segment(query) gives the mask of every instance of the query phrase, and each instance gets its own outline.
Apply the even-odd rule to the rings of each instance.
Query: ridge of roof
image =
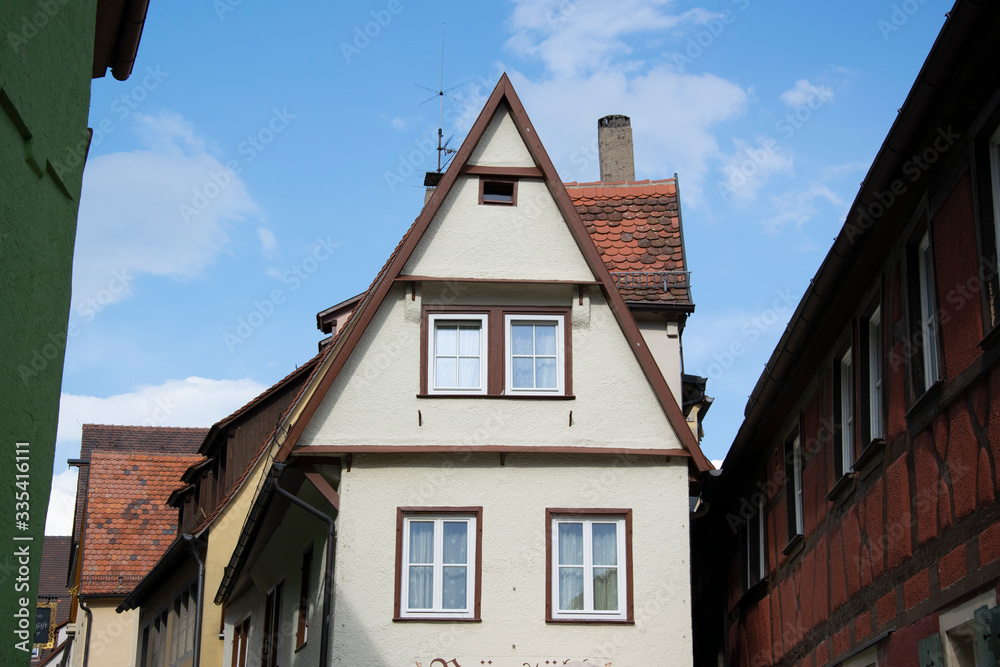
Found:
[[[327,347],[327,354],[306,386],[310,391],[300,410],[297,399],[292,405],[297,409],[288,414],[293,418],[274,460],[283,461],[289,454],[359,340],[419,241],[430,225],[501,104],[505,105],[526,147],[541,171],[547,186],[589,267],[600,282],[613,312],[682,447],[689,452],[700,473],[713,468],[702,452],[664,378],[643,339],[627,306],[581,219],[571,198],[540,141],[506,73],[504,72],[434,192],[358,305],[337,341]],[[312,381],[318,377],[315,387]]]

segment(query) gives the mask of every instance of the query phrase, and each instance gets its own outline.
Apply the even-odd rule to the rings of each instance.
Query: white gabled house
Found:
[[[270,445],[271,468],[260,486],[215,600],[225,604],[225,666],[450,667],[564,665],[692,665],[689,521],[689,485],[711,467],[509,81],[504,74],[437,188],[346,324],[331,341],[308,382],[286,413]]]

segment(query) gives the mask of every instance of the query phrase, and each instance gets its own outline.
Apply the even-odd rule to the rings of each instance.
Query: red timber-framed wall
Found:
[[[976,637],[1000,627],[996,606],[1000,595],[1000,307],[997,270],[996,184],[1000,185],[1000,8],[960,1],[955,7],[873,165],[836,242],[812,282],[749,401],[746,419],[719,474],[708,482],[703,497],[709,508],[692,526],[696,664],[752,665],[938,667],[998,665],[997,643]],[[875,348],[870,346],[874,308],[881,313]],[[797,480],[793,440],[798,436],[801,480]],[[871,400],[873,391],[881,398],[881,419]],[[870,366],[873,355],[881,362],[881,374]],[[801,488],[801,515],[794,498]]]

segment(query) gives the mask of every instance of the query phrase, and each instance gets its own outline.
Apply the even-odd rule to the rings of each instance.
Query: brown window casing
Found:
[[[517,206],[518,179],[513,177],[491,176],[481,176],[479,180],[479,205]]]
[[[246,667],[247,655],[248,638],[250,626],[250,616],[234,626],[232,644],[232,667]]]
[[[265,603],[265,618],[263,631],[262,652],[261,663],[262,667],[278,667],[278,641],[280,634],[280,621],[281,593],[283,586],[283,582],[279,582],[267,593]]]
[[[997,217],[1000,192],[995,191],[1000,175],[1000,156],[994,156],[994,138],[1000,130],[1000,106],[995,106],[982,117],[971,132],[975,135],[972,145],[972,167],[979,263],[980,293],[982,301],[984,334],[986,338],[980,346],[985,346],[986,342],[1000,340],[1000,257],[1000,242],[997,238]]]
[[[528,399],[574,399],[572,381],[572,334],[571,307],[538,307],[424,306],[422,314],[420,348],[420,391],[418,398],[442,397],[480,398],[484,397]],[[529,319],[533,315],[557,315],[563,317],[563,394],[554,395],[506,395],[505,390],[505,320],[507,315],[524,316]],[[431,313],[482,315],[487,315],[487,391],[481,394],[456,393],[452,394],[443,392],[432,393],[428,391],[429,355],[431,336],[429,317]]]
[[[545,508],[545,544],[546,548],[545,569],[545,610],[547,623],[595,624],[634,624],[633,565],[633,552],[632,541],[633,533],[631,509],[606,508]],[[552,574],[554,557],[552,527],[553,519],[561,516],[600,517],[624,519],[625,525],[625,557],[626,579],[625,585],[626,611],[626,619],[603,619],[563,618],[555,616],[552,596],[553,586],[553,578]]]
[[[836,354],[833,363],[833,393],[834,435],[834,482],[838,482],[843,477],[850,474],[857,453],[856,438],[857,393],[856,388],[857,366],[854,346],[850,345]],[[844,378],[845,358],[849,364],[850,377]],[[849,415],[845,413],[845,407],[850,411]],[[849,404],[845,406],[845,397]]]
[[[908,241],[906,248],[906,284],[905,315],[907,323],[907,340],[903,351],[908,364],[908,411],[922,398],[945,376],[945,360],[943,352],[940,312],[940,301],[937,294],[937,285],[935,264],[933,260],[934,244],[926,198],[916,216],[923,219]],[[928,272],[927,278],[934,303],[934,325],[936,333],[932,341],[924,341],[923,324],[923,312],[920,273],[920,246],[926,235],[929,244],[931,261],[926,268]],[[937,370],[926,368],[924,346],[932,345],[937,364]]]
[[[310,577],[313,553],[313,546],[310,544],[303,554],[302,560],[300,584],[300,592],[297,627],[296,642],[296,651],[306,643],[307,635],[309,603]]]
[[[482,506],[456,507],[422,507],[397,507],[395,559],[394,596],[394,612],[393,621],[418,622],[435,622],[439,621],[458,622],[481,622],[482,559],[483,511]],[[431,515],[445,515],[447,514],[474,516],[476,525],[475,544],[474,604],[472,617],[456,617],[414,618],[402,616],[402,583],[404,556],[403,547],[404,518],[408,516]]]

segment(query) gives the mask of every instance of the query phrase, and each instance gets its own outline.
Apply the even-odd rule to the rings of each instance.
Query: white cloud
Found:
[[[399,130],[403,130],[407,128],[410,124],[408,119],[401,117],[396,117],[391,120],[391,125],[394,129]]]
[[[795,83],[793,88],[781,93],[780,98],[784,103],[790,107],[795,108],[808,104],[824,104],[830,101],[834,98],[834,93],[832,89],[827,86],[815,86],[806,79],[800,79]]]
[[[720,159],[720,149],[712,133],[716,126],[745,112],[748,93],[733,82],[709,74],[691,75],[677,70],[671,63],[649,64],[634,60],[638,47],[649,53],[650,44],[686,27],[712,18],[703,10],[672,12],[673,0],[621,0],[610,12],[606,3],[595,0],[517,0],[508,25],[511,35],[505,48],[518,58],[541,61],[546,73],[532,78],[498,62],[496,74],[506,70],[530,114],[540,137],[564,181],[596,181],[600,178],[596,136],[598,119],[609,114],[628,114],[632,122],[636,178],[664,178],[681,173],[685,204],[697,206],[704,201],[703,190],[710,163]],[[469,102],[454,125],[458,131],[468,128],[495,82],[483,79],[462,91]]]
[[[269,257],[273,255],[277,248],[277,241],[273,232],[265,227],[258,227],[257,232],[264,254]]]
[[[719,191],[730,197],[743,201],[753,201],[762,187],[776,174],[792,175],[794,159],[790,152],[779,144],[772,138],[760,137],[754,145],[739,139],[734,140],[736,151],[723,158],[724,164],[722,170],[725,178],[719,186]]]
[[[807,189],[797,192],[788,192],[778,195],[771,195],[768,200],[777,213],[764,222],[765,228],[772,234],[792,225],[799,229],[818,212],[817,203],[824,200],[837,207],[843,207],[845,202],[824,184],[811,184]]]
[[[717,470],[721,470],[722,469],[723,459],[711,459],[711,462],[713,465]]]
[[[67,452],[79,452],[82,423],[159,426],[209,427],[235,410],[263,391],[267,387],[251,379],[229,380],[216,380],[192,376],[183,380],[168,380],[159,385],[142,385],[127,393],[106,397],[66,394],[61,394],[57,441],[57,445],[67,448]]]
[[[512,34],[505,46],[509,50],[522,56],[540,58],[556,77],[578,76],[597,69],[607,68],[615,57],[633,53],[628,41],[643,33],[658,37],[686,22],[694,23],[705,20],[706,11],[694,10],[681,14],[673,14],[667,11],[673,0],[618,0],[612,12],[602,0],[517,0],[509,23]]]
[[[71,468],[60,473],[53,475],[44,533],[46,535],[71,535],[72,531],[77,489],[77,469]]]
[[[133,292],[135,278],[141,274],[186,278],[198,275],[226,245],[232,225],[250,216],[259,217],[259,211],[241,179],[227,171],[220,161],[207,152],[205,142],[196,135],[191,125],[177,114],[165,113],[156,116],[134,115],[136,130],[147,149],[103,155],[90,159],[85,170],[74,259],[73,292],[74,314],[84,315],[127,297]]]

